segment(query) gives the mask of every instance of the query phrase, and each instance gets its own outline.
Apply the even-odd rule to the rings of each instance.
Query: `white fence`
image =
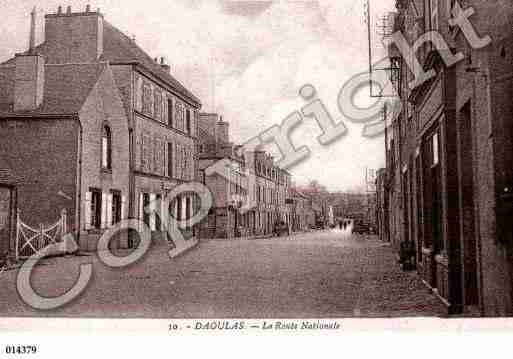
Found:
[[[61,243],[63,235],[67,233],[67,213],[65,209],[62,210],[60,219],[54,224],[45,228],[43,224],[42,224],[36,229],[29,226],[21,221],[19,208],[17,214],[16,237],[16,259],[26,259],[51,244]]]

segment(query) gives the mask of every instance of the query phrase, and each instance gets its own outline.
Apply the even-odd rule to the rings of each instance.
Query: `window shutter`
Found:
[[[182,211],[181,218],[182,220],[186,220],[187,218],[187,199],[186,201],[187,196],[183,196],[181,197],[182,205]]]
[[[162,194],[160,202],[160,214],[159,212],[160,218],[161,228],[159,229],[163,231],[167,229],[168,219],[168,206],[164,197],[164,194]]]
[[[104,192],[102,192],[101,197],[101,228],[103,229],[107,227],[107,199],[108,195]]]
[[[142,79],[140,76],[136,76],[135,85],[135,106],[136,110],[141,111],[142,111]]]
[[[92,193],[90,192],[86,192],[85,196],[84,205],[84,222],[85,220],[84,227],[87,231],[88,230],[92,228],[91,223],[92,220],[91,215],[91,207]]]
[[[161,98],[162,102],[161,109],[162,107],[162,115],[161,122],[166,123],[167,123],[167,99],[166,92],[164,91]]]
[[[113,196],[112,194],[108,194],[107,197],[107,205],[106,209],[107,213],[107,219],[106,228],[108,228],[112,227],[113,218],[112,205],[113,200]]]
[[[139,198],[139,219],[142,221],[144,217],[144,194],[142,193],[140,193]]]
[[[121,201],[121,218],[122,220],[127,218],[128,216],[127,217],[125,213],[126,209],[126,196],[122,196]]]
[[[174,122],[173,124],[174,115],[173,117],[174,112],[173,101],[172,97],[169,97],[168,100],[168,114],[167,112],[168,120],[168,125],[172,127],[174,127]]]
[[[176,143],[175,142],[174,161],[175,168],[174,173],[174,177],[176,178],[180,178],[179,170],[180,154],[179,149],[179,145]]]
[[[150,227],[152,231],[155,231],[156,229],[156,221],[155,206],[156,194],[152,193],[150,193],[149,200],[150,200],[150,204],[149,206],[151,211],[150,216]]]
[[[149,86],[149,115],[153,117],[155,112],[154,111],[154,105],[155,101],[154,94],[154,86],[155,85],[151,84]]]

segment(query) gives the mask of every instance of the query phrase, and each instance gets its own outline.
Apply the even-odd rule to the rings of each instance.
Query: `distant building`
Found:
[[[239,146],[234,145],[229,139],[229,124],[216,114],[202,113],[199,118],[198,167],[198,177],[210,190],[214,198],[214,206],[210,212],[208,217],[200,226],[201,238],[232,238],[271,234],[277,222],[282,221],[287,224],[291,224],[291,206],[286,202],[290,197],[290,174],[276,166],[271,156],[263,152],[252,152],[242,153]],[[207,169],[219,161],[224,161],[230,168],[230,178],[217,174],[208,174]]]
[[[207,217],[199,227],[200,238],[230,238],[247,236],[250,232],[249,214],[239,213],[242,206],[248,200],[248,177],[246,173],[245,157],[237,153],[237,147],[229,141],[229,124],[221,119],[217,114],[202,113],[199,118],[198,165],[198,171],[199,181],[208,187],[213,196],[214,203]],[[206,170],[217,162],[224,160],[223,165],[229,165],[229,179],[220,174],[207,175]]]

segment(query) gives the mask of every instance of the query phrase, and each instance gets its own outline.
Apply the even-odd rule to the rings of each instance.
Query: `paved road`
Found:
[[[443,314],[443,307],[420,282],[416,275],[399,271],[391,248],[371,237],[352,236],[346,232],[333,231],[297,235],[289,238],[204,242],[196,249],[174,260],[169,259],[164,247],[154,247],[143,260],[127,269],[111,269],[101,264],[95,256],[55,258],[48,260],[35,271],[33,282],[40,295],[53,296],[62,293],[76,281],[79,263],[94,263],[94,276],[89,286],[82,296],[66,307],[50,312],[35,311],[21,302],[15,290],[15,271],[4,272],[0,277],[0,316],[63,316],[104,317],[213,318],[318,318],[414,316],[437,316]]]

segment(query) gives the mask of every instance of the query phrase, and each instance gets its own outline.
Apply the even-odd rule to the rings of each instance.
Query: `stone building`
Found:
[[[291,221],[291,206],[287,204],[287,199],[290,199],[291,176],[289,172],[276,166],[272,156],[262,151],[256,151],[249,155],[250,159],[248,160],[249,172],[256,178],[254,189],[256,196],[255,209],[252,211],[254,219],[254,229],[256,234],[272,234],[275,224],[282,221],[290,227]]]
[[[511,19],[513,4],[509,1],[490,2],[473,0],[463,2],[439,0],[403,0],[397,2],[398,13],[395,18],[394,31],[400,31],[412,46],[424,32],[432,30],[441,35],[450,48],[438,51],[433,42],[426,41],[415,54],[425,71],[432,70],[435,76],[417,86],[408,86],[415,78],[397,47],[392,43],[389,56],[399,65],[397,88],[403,107],[402,111],[393,117],[387,140],[387,181],[390,237],[393,243],[415,242],[417,270],[425,282],[447,306],[449,312],[488,315],[511,315],[513,311],[512,265],[511,192],[513,177],[513,126],[510,120],[513,114],[513,73],[512,58],[513,28]],[[472,44],[458,25],[450,25],[449,20],[462,19],[461,13],[453,12],[458,6],[474,8],[474,14],[469,18],[478,40]],[[460,51],[464,60],[448,63],[447,59]],[[491,42],[487,43],[485,36],[490,36]]]
[[[377,233],[381,241],[386,242],[390,242],[389,227],[389,218],[388,196],[388,192],[386,186],[387,179],[386,176],[386,169],[383,168],[377,171],[376,180],[376,219]]]
[[[209,189],[213,195],[214,203],[207,218],[199,227],[200,238],[226,238],[243,237],[249,235],[251,226],[248,213],[242,213],[241,209],[248,199],[248,177],[246,171],[245,157],[237,153],[237,147],[229,140],[229,123],[222,120],[218,114],[200,113],[198,128],[199,133],[198,150],[198,169],[199,181]],[[218,173],[208,173],[208,169],[218,163],[222,163],[222,167],[229,166],[228,172]]]
[[[107,22],[99,11],[91,11],[89,5],[84,12],[72,12],[70,6],[65,13],[60,6],[56,13],[45,15],[45,39],[39,46],[34,45],[35,13],[33,17],[30,46],[28,51],[0,65],[0,105],[2,112],[0,119],[0,132],[5,139],[0,146],[1,159],[25,182],[20,185],[19,203],[24,219],[33,224],[53,222],[62,208],[68,208],[70,222],[68,228],[74,228],[79,236],[81,248],[93,250],[101,233],[122,218],[142,218],[155,233],[162,229],[160,218],[154,214],[148,214],[142,209],[159,198],[164,199],[173,187],[194,179],[196,128],[200,101],[171,75],[171,68],[162,60],[152,59],[134,41]],[[192,212],[192,195],[185,195],[172,202],[171,214],[179,218],[190,216]]]
[[[271,234],[277,221],[283,221],[287,224],[291,224],[291,204],[286,200],[290,198],[290,174],[276,166],[271,156],[261,151],[242,153],[242,149],[231,142],[229,136],[229,123],[225,121],[217,114],[201,113],[199,117],[198,168],[198,175],[199,181],[205,184],[210,190],[214,198],[214,205],[207,219],[201,226],[201,237],[206,238],[229,238]],[[228,174],[209,173],[209,168],[221,162],[229,168]]]
[[[291,192],[294,206],[293,207],[292,213],[291,230],[295,232],[302,231],[306,231],[310,229],[310,225],[315,221],[311,219],[314,215],[312,207],[311,198],[295,188],[291,188]]]

